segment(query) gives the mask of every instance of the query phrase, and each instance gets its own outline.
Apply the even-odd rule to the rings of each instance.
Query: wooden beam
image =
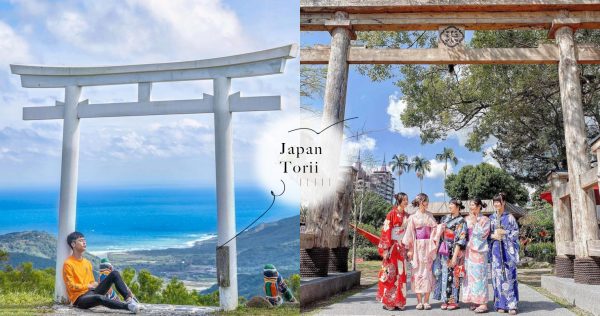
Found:
[[[567,255],[575,255],[575,249],[574,242],[572,241],[566,241],[563,246],[564,248],[564,254]]]
[[[562,199],[569,197],[570,193],[568,184],[564,184],[556,189],[557,198]]]
[[[388,49],[351,47],[347,62],[353,64],[558,64],[558,47],[552,43],[547,45],[541,45],[537,48],[483,48],[477,49],[465,48],[443,49],[436,48],[428,49]],[[329,47],[301,48],[301,64],[328,64],[330,52]],[[577,47],[578,63],[585,64],[595,64],[600,63],[600,49],[591,47]]]
[[[454,0],[450,1],[446,0],[300,0],[300,13],[321,13],[343,11],[350,13],[387,13],[410,12],[444,12],[459,11],[476,12],[511,11],[515,12],[534,11],[542,11],[565,10],[573,11],[596,10],[600,10],[600,3],[595,0],[538,0],[534,1],[512,0]]]
[[[355,31],[411,31],[422,30],[437,31],[440,26],[459,25],[468,30],[495,30],[518,29],[550,29],[555,19],[564,18],[563,13],[559,11],[544,11],[542,12],[438,12],[416,13],[382,13],[350,14],[347,20],[343,21]],[[300,19],[300,31],[328,31],[333,20],[340,24],[340,21],[335,21],[333,13],[302,13]],[[586,11],[584,12],[569,12],[568,17],[579,22],[579,28],[600,28],[600,11]]]
[[[599,168],[595,167],[594,168],[587,171],[581,175],[580,176],[581,188],[584,189],[588,189],[596,185],[598,185],[598,169]]]
[[[600,257],[600,240],[588,240],[587,242],[588,248],[588,252],[590,256],[599,257]]]

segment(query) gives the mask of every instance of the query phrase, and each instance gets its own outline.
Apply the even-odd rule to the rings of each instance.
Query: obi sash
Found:
[[[449,251],[447,243],[444,241],[442,241],[438,250],[439,255],[449,256]],[[450,229],[445,229],[444,233],[443,234],[443,238],[446,240],[453,241],[455,237],[454,231]]]
[[[450,229],[445,229],[444,234],[444,238],[447,240],[454,240],[455,236],[455,232]]]
[[[468,236],[471,237],[473,233],[473,228],[468,228]]]
[[[392,232],[391,235],[392,239],[398,242],[399,243],[401,243],[403,237],[405,232],[405,228],[402,226],[396,226],[392,228]]]
[[[427,226],[422,227],[416,228],[416,239],[429,239],[431,234],[431,227]]]

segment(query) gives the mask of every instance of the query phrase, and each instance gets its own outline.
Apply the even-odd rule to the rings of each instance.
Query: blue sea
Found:
[[[86,236],[89,252],[100,254],[109,251],[127,251],[143,249],[156,249],[174,247],[189,247],[196,241],[203,240],[215,236],[217,227],[216,192],[214,188],[119,188],[115,189],[79,188],[78,195],[76,229]],[[59,191],[55,189],[22,189],[0,190],[0,234],[19,231],[36,230],[46,231],[56,236],[58,224],[58,211]],[[241,230],[271,205],[272,197],[268,190],[253,188],[236,188],[236,219],[237,231]],[[299,207],[276,200],[271,210],[257,223],[273,221],[299,214]]]

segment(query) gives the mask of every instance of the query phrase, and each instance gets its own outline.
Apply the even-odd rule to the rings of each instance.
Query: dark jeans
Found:
[[[77,299],[73,304],[76,307],[86,309],[100,305],[113,309],[128,309],[128,304],[126,303],[112,300],[105,296],[105,295],[114,283],[118,292],[125,299],[131,296],[127,287],[123,281],[118,271],[113,271],[101,282],[100,282],[96,288],[87,292],[79,297]]]

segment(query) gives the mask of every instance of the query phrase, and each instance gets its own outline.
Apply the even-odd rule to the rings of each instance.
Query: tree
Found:
[[[176,278],[172,278],[162,293],[162,299],[163,303],[167,304],[184,305],[193,305],[197,300],[197,296],[192,293],[188,292],[183,283]]]
[[[367,224],[379,228],[382,226],[385,219],[393,204],[391,204],[375,192],[365,191],[362,199],[363,205],[362,218],[361,223]],[[359,193],[354,195],[355,204],[360,206],[360,201],[361,197]]]
[[[431,169],[431,165],[430,161],[424,158],[417,156],[413,158],[413,160],[412,164],[417,176],[420,180],[420,191],[423,192],[422,184],[423,178],[426,174],[428,171],[429,173]]]
[[[152,275],[148,270],[142,269],[138,275],[138,281],[140,289],[139,294],[139,299],[144,302],[151,302],[158,303],[160,300],[160,291],[163,284],[163,280],[157,277]]]
[[[322,66],[310,66],[302,65],[300,69],[300,96],[313,98],[317,96],[321,96],[325,88],[325,84],[327,72],[327,68]]]
[[[410,172],[410,171],[412,167],[412,163],[410,162],[408,157],[404,154],[397,154],[393,156],[391,164],[392,172],[396,171],[398,175],[398,181],[399,187],[398,191],[401,191],[401,184],[400,179],[401,175],[405,172]]]
[[[498,161],[500,165],[518,180],[531,184],[541,184],[546,182],[546,173],[555,168],[565,167],[566,156],[563,120],[558,81],[558,70],[556,65],[478,65],[456,66],[456,73],[450,74],[446,67],[435,65],[377,65],[359,67],[359,71],[376,81],[398,78],[395,83],[400,89],[407,106],[401,117],[404,127],[420,127],[422,143],[432,143],[460,130],[468,130],[467,149],[480,152],[489,139],[497,140],[496,146],[487,148],[489,155]],[[507,30],[503,31],[476,31],[468,45],[475,48],[494,47],[536,47],[540,44],[548,43],[546,31]],[[588,138],[598,133],[600,122],[600,67],[596,65],[579,65],[581,73],[582,98]],[[435,47],[437,35],[433,32],[364,32],[358,34],[358,39],[369,47]],[[582,30],[575,33],[575,42],[600,44],[600,30]]]
[[[491,165],[487,163],[482,163],[476,166],[468,165],[460,169],[459,173],[449,175],[445,183],[445,188],[449,195],[454,198],[465,200],[475,197],[483,199],[492,199],[497,193],[502,192],[507,193],[507,202],[522,205],[526,204],[528,200],[528,192],[524,186],[504,170]]]
[[[456,157],[454,152],[452,148],[450,148],[444,147],[443,152],[439,154],[436,155],[436,159],[439,161],[444,161],[445,165],[444,166],[444,180],[448,179],[447,178],[447,173],[448,161],[449,161],[455,165],[459,164],[458,163],[458,158]],[[444,201],[446,201],[446,195],[444,190]]]
[[[541,192],[549,190],[547,185],[538,188],[532,195],[531,206],[523,217],[518,220],[521,225],[521,235],[530,240],[536,242],[554,242],[554,229],[553,210],[552,205],[540,198]]]
[[[5,251],[1,249],[0,249],[0,262],[8,261],[9,258],[8,254],[9,253]]]

